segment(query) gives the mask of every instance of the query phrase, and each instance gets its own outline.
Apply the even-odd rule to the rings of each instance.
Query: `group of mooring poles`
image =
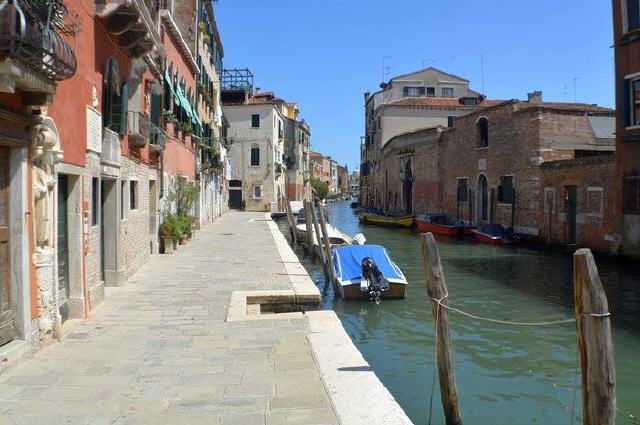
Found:
[[[574,276],[575,320],[577,327],[577,341],[582,378],[583,425],[614,425],[616,404],[615,385],[615,375],[611,329],[611,319],[606,298],[591,249],[578,249],[574,255]],[[436,357],[442,404],[447,425],[462,425],[455,375],[449,317],[449,309],[467,315],[469,314],[448,306],[448,290],[436,241],[432,233],[421,234],[422,250],[428,294],[431,300],[434,323]],[[502,322],[498,320],[484,319],[489,321],[523,325],[536,325],[562,323],[569,321],[530,323]]]
[[[310,257],[319,257],[323,266],[324,271],[327,277],[333,282],[335,281],[335,271],[333,265],[333,258],[331,254],[331,246],[327,226],[326,215],[323,206],[318,198],[314,198],[313,202],[306,200],[303,203],[306,215],[306,231],[307,241],[305,245],[305,249]],[[296,221],[288,198],[285,193],[284,197],[286,214],[289,226],[291,242],[294,245],[302,244],[299,240],[296,225]],[[317,235],[323,235],[318,238]],[[317,244],[317,249],[314,245]]]

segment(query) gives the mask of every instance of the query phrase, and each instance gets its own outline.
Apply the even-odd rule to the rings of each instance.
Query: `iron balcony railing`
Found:
[[[129,140],[135,144],[139,144],[143,145],[149,142],[151,131],[151,124],[149,116],[138,111],[128,111],[128,130]]]
[[[71,77],[76,73],[77,63],[75,52],[57,31],[69,34],[75,34],[75,26],[66,23],[65,18],[68,12],[62,0],[0,0],[0,60],[14,59],[33,71],[52,80],[63,80]]]
[[[150,144],[156,145],[158,147],[165,148],[167,139],[166,133],[164,130],[152,123],[150,123]]]

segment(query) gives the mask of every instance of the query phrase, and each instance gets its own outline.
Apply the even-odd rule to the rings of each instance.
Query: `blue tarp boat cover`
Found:
[[[495,237],[503,237],[505,234],[505,230],[503,226],[499,224],[488,224],[481,226],[479,230],[483,233]]]
[[[384,247],[377,245],[349,245],[333,248],[334,266],[338,280],[342,285],[359,284],[362,272],[361,261],[367,257],[371,258],[376,264],[386,279],[391,283],[396,283],[407,284],[406,279],[399,267],[392,261],[387,251]]]

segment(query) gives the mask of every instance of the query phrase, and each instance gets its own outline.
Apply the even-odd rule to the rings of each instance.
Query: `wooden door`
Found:
[[[69,260],[68,227],[68,176],[60,174],[58,178],[57,215],[57,250],[58,272],[58,296],[59,310],[63,323],[69,316],[70,309],[69,302],[69,295],[70,291],[69,278]]]
[[[4,344],[12,340],[15,336],[15,332],[13,306],[13,298],[11,282],[10,263],[9,224],[9,202],[10,198],[9,177],[9,148],[0,147],[0,345]]]

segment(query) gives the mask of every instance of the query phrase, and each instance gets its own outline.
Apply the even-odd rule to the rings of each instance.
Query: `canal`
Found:
[[[573,424],[581,423],[581,404],[580,381],[576,361],[576,331],[573,323],[541,327],[518,327],[478,321],[451,312],[451,321],[457,383],[463,420],[474,425],[515,424],[571,424],[574,400],[576,409]],[[343,301],[335,296],[319,265],[299,256],[323,295],[322,307],[336,312],[354,343],[386,386],[416,425],[427,424],[434,371],[434,338],[430,304],[427,295],[419,239],[411,230],[395,230],[360,224],[346,201],[327,205],[329,220],[347,234],[364,233],[367,243],[385,245],[410,282],[404,300],[384,301],[378,306],[370,302]],[[449,289],[451,305],[476,315],[512,321],[548,321],[573,317],[572,259],[570,254],[542,251],[524,247],[496,247],[471,241],[438,237],[439,248]],[[617,381],[617,425],[640,425],[640,268],[634,268],[597,259],[612,315]],[[432,424],[444,424],[436,376]],[[286,230],[286,220],[279,220],[280,229]]]

